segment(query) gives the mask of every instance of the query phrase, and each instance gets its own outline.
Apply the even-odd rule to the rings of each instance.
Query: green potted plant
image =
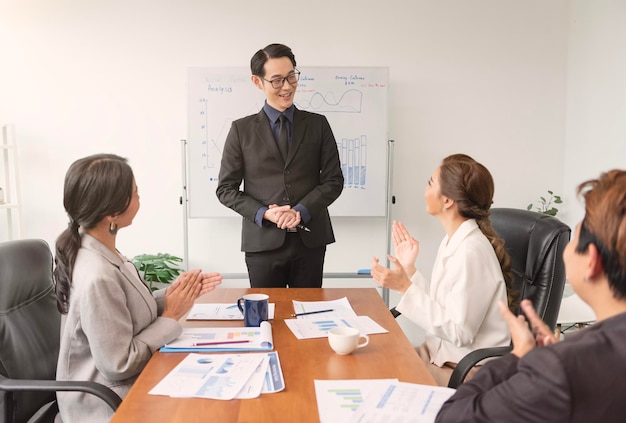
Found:
[[[532,203],[527,206],[527,210],[533,210],[533,206],[537,212],[552,216],[556,216],[558,209],[552,204],[561,204],[563,203],[562,199],[559,195],[555,195],[552,190],[548,190],[549,197],[540,196],[539,205],[535,207],[533,203]]]
[[[133,257],[132,261],[139,271],[143,278],[149,285],[150,289],[154,291],[160,288],[159,284],[169,284],[173,282],[182,271],[180,264],[183,260],[179,257],[164,253],[159,253],[155,255],[151,254],[143,254]]]

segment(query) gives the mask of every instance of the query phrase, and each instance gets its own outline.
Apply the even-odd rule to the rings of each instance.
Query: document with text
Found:
[[[195,303],[185,319],[188,320],[243,320],[243,315],[236,304],[228,303]],[[270,320],[274,319],[275,303],[269,303],[268,308],[268,319]]]
[[[406,423],[433,423],[443,403],[454,394],[455,390],[450,388],[400,382],[396,382],[385,387],[378,386],[368,393],[360,407],[356,410],[349,423],[372,423],[383,422]]]
[[[193,397],[223,400],[255,398],[264,393],[274,393],[283,390],[285,386],[281,367],[277,352],[264,353],[232,354],[204,354],[190,353],[163,379],[148,393],[152,395],[162,395],[174,397]]]
[[[302,301],[292,300],[295,317],[299,319],[315,319],[321,317],[355,317],[356,314],[352,308],[347,297],[344,297],[336,300],[322,301]]]
[[[302,320],[300,319],[286,319],[285,323],[298,339],[322,338],[328,336],[328,331],[334,327],[339,327],[341,326],[357,328],[361,334],[372,334],[389,333],[386,329],[381,326],[368,316],[361,316],[337,318],[323,317],[319,316],[315,319]]]
[[[434,423],[437,414],[442,405],[456,390],[450,388],[400,382],[395,379],[374,379],[370,380],[314,380],[320,423],[377,423],[382,422],[405,423]]]
[[[217,327],[187,328],[183,329],[183,333],[178,338],[162,347],[160,352],[189,352],[234,351],[269,351],[273,349],[273,345],[272,326],[268,321],[262,321],[260,327]]]

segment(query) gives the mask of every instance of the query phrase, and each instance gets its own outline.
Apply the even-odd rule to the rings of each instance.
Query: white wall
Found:
[[[390,66],[389,138],[395,140],[393,217],[404,221],[421,243],[420,268],[429,275],[436,248],[443,233],[437,221],[424,213],[423,189],[432,171],[444,156],[458,151],[471,154],[491,170],[496,181],[495,206],[524,207],[549,189],[564,193],[565,158],[572,155],[565,145],[567,50],[568,2],[564,0],[390,0],[383,3],[371,0],[319,0],[313,3],[292,2],[275,15],[256,1],[209,2],[205,1],[89,1],[0,0],[0,121],[14,122],[18,136],[24,210],[24,237],[42,237],[52,244],[67,222],[61,203],[64,172],[74,159],[97,152],[113,152],[130,158],[140,190],[142,207],[132,227],[120,233],[118,248],[128,256],[151,251],[183,255],[183,211],[178,202],[182,185],[180,140],[186,137],[186,70],[188,66],[246,66],[254,51],[274,41],[292,46],[299,64],[314,66]],[[239,251],[240,223],[237,219],[190,220],[189,265],[226,272],[245,272],[243,257]],[[385,219],[335,219],[337,243],[328,248],[326,271],[342,272],[370,266],[372,256],[385,256]],[[572,88],[570,84],[567,106],[572,108]],[[575,3],[574,12],[585,6],[583,1]]]
[[[564,187],[569,212],[566,221],[573,228],[585,214],[582,204],[575,196],[576,186],[586,180],[597,177],[601,172],[616,168],[626,169],[626,2],[622,0],[598,0],[591,2],[584,0],[571,1],[569,16],[567,99],[567,112]]]

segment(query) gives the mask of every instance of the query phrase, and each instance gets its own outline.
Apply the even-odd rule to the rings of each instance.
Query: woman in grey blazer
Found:
[[[179,336],[182,330],[178,321],[191,307],[197,297],[215,288],[222,280],[220,273],[203,273],[199,270],[183,272],[170,287],[153,293],[141,278],[133,264],[117,251],[115,244],[117,231],[131,224],[139,208],[139,197],[132,170],[125,159],[112,154],[99,154],[79,159],[71,165],[65,177],[64,194],[64,207],[70,219],[69,227],[63,231],[56,242],[56,266],[54,270],[58,308],[63,313],[60,350],[57,369],[57,380],[92,380],[108,386],[123,398],[154,352],[161,346]],[[81,422],[107,422],[112,416],[112,410],[97,397],[81,393],[58,393],[60,416],[64,423]]]

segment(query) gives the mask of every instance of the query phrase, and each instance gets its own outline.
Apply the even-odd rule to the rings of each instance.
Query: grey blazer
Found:
[[[165,290],[155,292],[154,296],[141,280],[131,264],[109,250],[95,238],[82,233],[82,244],[75,262],[68,314],[62,318],[60,351],[57,369],[57,380],[82,380],[95,381],[108,386],[124,398],[137,376],[143,369],[152,355],[160,346],[175,339],[182,331],[179,323],[173,319],[158,317],[163,310]],[[108,422],[113,412],[104,402],[92,395],[75,393],[58,393],[58,400],[61,417],[64,423]]]
[[[301,203],[311,213],[311,220],[303,222],[312,232],[299,231],[303,243],[310,248],[322,247],[335,241],[327,207],[337,199],[342,191],[344,181],[336,142],[329,124],[325,116],[296,109],[293,117],[292,136],[287,159],[283,160],[273,135],[268,118],[262,108],[258,114],[245,117],[233,122],[225,143],[219,175],[219,181],[216,193],[220,202],[243,216],[241,250],[248,252],[268,251],[280,247],[284,242],[286,231],[278,229],[274,224],[266,221],[261,228],[254,222],[255,214],[261,207],[273,204],[294,206]],[[243,190],[239,190],[243,180]]]

